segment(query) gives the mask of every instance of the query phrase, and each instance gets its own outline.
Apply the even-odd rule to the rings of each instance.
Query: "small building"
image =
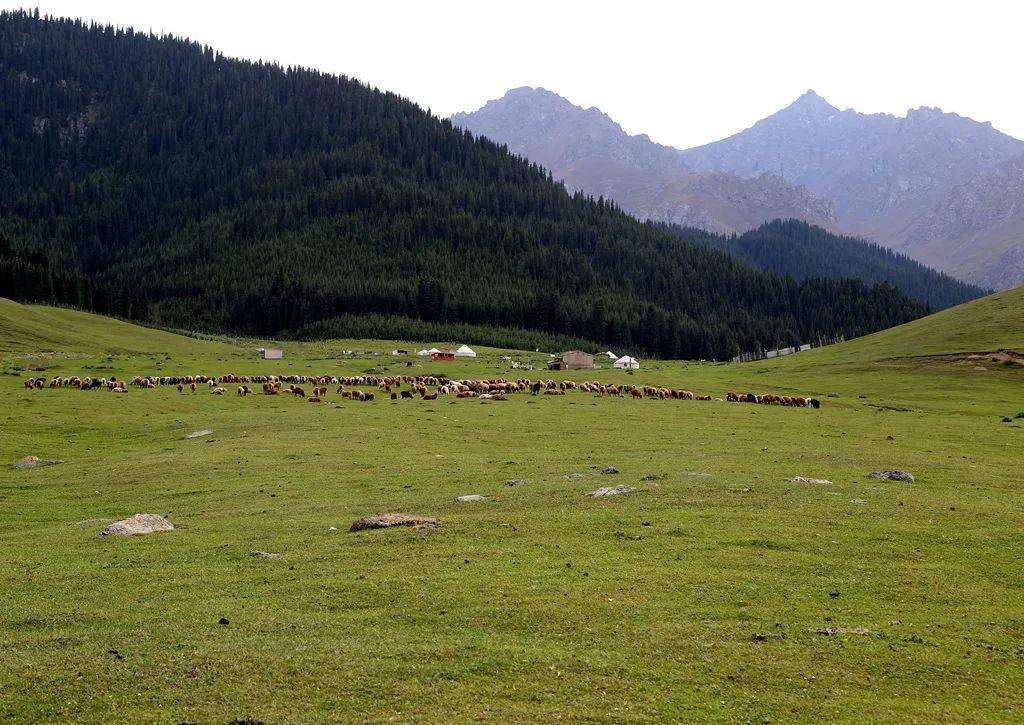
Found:
[[[476,352],[464,344],[458,348],[455,352],[455,357],[461,357],[474,358],[477,356]]]
[[[262,348],[261,351],[263,359],[273,359],[275,360],[283,358],[283,349],[267,348]]]
[[[446,350],[436,350],[430,354],[431,360],[437,362],[449,362],[454,361],[456,354],[454,351]]]
[[[595,369],[594,356],[590,354],[577,350],[571,350],[563,353],[553,358],[550,362],[548,366],[550,370]]]
[[[638,361],[634,358],[629,356],[623,356],[615,361],[613,367],[618,369],[633,370],[639,369],[640,365]]]

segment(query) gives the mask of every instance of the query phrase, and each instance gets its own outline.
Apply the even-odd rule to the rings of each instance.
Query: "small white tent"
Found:
[[[610,351],[605,351],[607,352],[602,353],[602,355],[612,360],[617,360],[619,356],[614,353]]]
[[[636,359],[628,356],[624,356],[616,360],[613,366],[614,368],[630,370],[634,370],[639,369],[640,365]]]
[[[422,356],[427,356],[430,354],[428,350],[424,349],[418,351],[417,355]]]
[[[464,344],[455,351],[455,357],[466,357],[473,358],[477,356],[476,352]]]

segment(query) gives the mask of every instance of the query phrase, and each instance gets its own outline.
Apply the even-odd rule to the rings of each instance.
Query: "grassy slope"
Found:
[[[155,371],[357,371],[388,364],[393,372],[443,370],[459,376],[505,374],[494,350],[450,366],[364,355],[337,361],[340,349],[391,350],[392,343],[336,342],[287,347],[286,361],[256,361],[247,347],[193,340],[70,312],[0,303],[0,362],[11,375],[0,376],[0,463],[31,453],[67,461],[35,472],[0,469],[0,645],[0,716],[15,719],[223,720],[249,716],[274,721],[330,719],[595,719],[1012,720],[1024,705],[1021,550],[1021,427],[999,419],[1024,408],[1024,368],[995,363],[906,357],[1022,346],[1021,291],[1016,289],[859,341],[779,360],[736,366],[651,362],[636,376],[605,369],[585,377],[666,383],[721,395],[728,389],[816,393],[826,402],[820,411],[741,405],[518,396],[505,403],[470,401],[340,403],[317,406],[286,398],[180,395],[170,389],[127,394],[21,390],[25,368],[121,375]],[[409,531],[345,532],[352,519],[386,509],[439,515],[444,528],[426,535]],[[169,514],[181,530],[147,538],[102,541],[96,534],[105,522],[139,511]],[[608,483],[634,484],[642,493],[608,500],[587,500],[581,492]],[[914,485],[873,481],[864,474],[883,466],[905,467],[919,477]],[[828,625],[870,628],[872,635],[827,637],[808,631]],[[830,486],[797,485],[784,480],[796,474],[829,478]],[[207,426],[214,440],[182,441],[182,434]],[[493,497],[482,505],[453,502],[463,492]],[[284,553],[282,561],[252,559],[254,548]],[[618,478],[595,475],[606,464],[621,468]]]

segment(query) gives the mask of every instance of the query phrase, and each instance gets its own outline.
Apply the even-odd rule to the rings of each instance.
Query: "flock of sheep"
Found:
[[[144,389],[152,389],[162,386],[175,386],[179,393],[196,392],[202,387],[208,388],[213,395],[226,395],[229,385],[235,385],[238,397],[245,397],[253,393],[252,385],[261,385],[264,395],[290,394],[317,403],[325,399],[330,387],[336,386],[336,394],[342,398],[368,402],[373,401],[378,393],[391,399],[409,399],[436,400],[440,395],[461,398],[500,399],[509,394],[529,392],[534,395],[561,395],[574,390],[608,396],[626,396],[636,399],[646,398],[711,401],[711,395],[664,387],[608,384],[595,381],[587,382],[520,379],[513,381],[501,378],[452,380],[443,376],[413,375],[363,375],[359,376],[313,375],[244,375],[226,374],[217,376],[205,375],[165,376],[136,376],[131,379],[77,377],[31,378],[24,383],[26,389],[69,388],[84,390],[104,389],[116,393],[128,393],[129,386]],[[815,398],[769,394],[735,393],[728,392],[725,401],[819,408],[821,403]],[[373,387],[377,392],[360,390],[360,387]],[[303,386],[309,386],[309,396]]]

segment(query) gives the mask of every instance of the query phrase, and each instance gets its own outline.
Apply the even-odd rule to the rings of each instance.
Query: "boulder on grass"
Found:
[[[911,473],[900,470],[877,470],[879,471],[874,471],[869,474],[870,478],[884,480],[888,480],[910,482],[914,482],[915,478]]]
[[[637,490],[633,487],[624,485],[618,485],[620,486],[598,488],[597,490],[588,493],[585,495],[592,497],[605,497],[631,493]]]
[[[29,455],[13,464],[13,469],[25,469],[42,467],[61,463],[62,461],[54,459],[41,459],[35,456]]]
[[[405,526],[416,528],[435,528],[441,524],[436,518],[398,513],[387,513],[378,515],[360,518],[351,525],[350,530],[352,532],[368,529],[375,529]]]
[[[481,495],[477,494],[470,494],[468,495],[462,495],[458,496],[456,500],[463,503],[484,501],[485,497]]]
[[[148,534],[174,530],[173,524],[162,516],[155,514],[147,514],[139,513],[129,518],[110,524],[101,532],[103,536],[124,536]]]
[[[830,480],[801,476],[797,475],[787,479],[789,482],[813,484],[818,485],[828,485],[832,483]]]

